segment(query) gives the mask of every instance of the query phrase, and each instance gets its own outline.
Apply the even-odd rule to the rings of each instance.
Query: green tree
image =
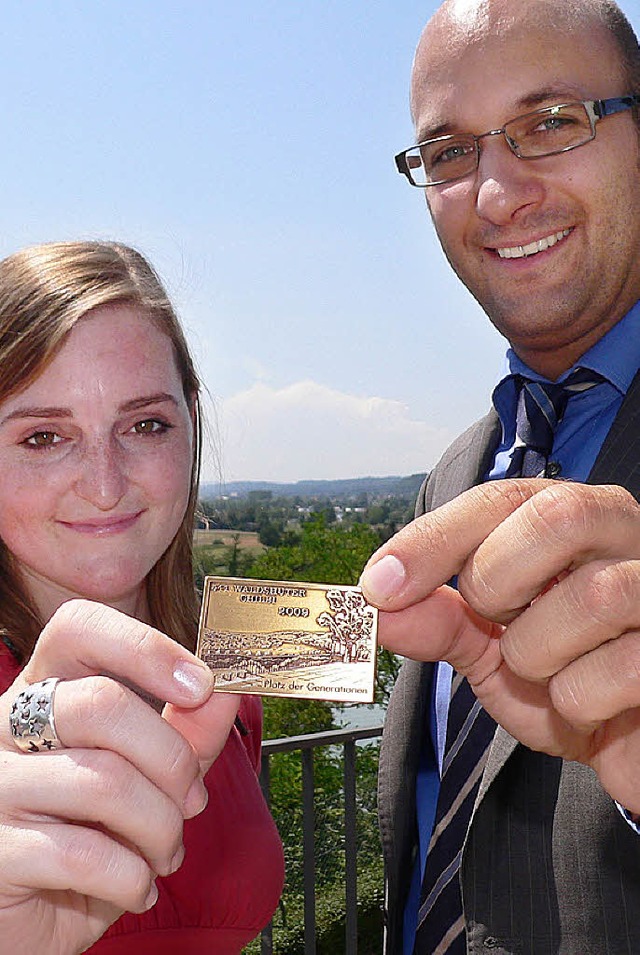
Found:
[[[275,547],[281,544],[282,538],[282,525],[272,520],[265,516],[260,521],[258,527],[258,534],[260,543],[267,547]]]
[[[365,524],[328,526],[324,513],[315,513],[302,524],[299,535],[288,535],[287,542],[257,558],[249,572],[251,577],[284,580],[353,585],[357,583],[363,566],[379,544],[378,534]],[[314,805],[316,834],[317,944],[319,955],[330,955],[339,950],[344,938],[344,907],[343,772],[341,748],[326,746],[314,750]],[[270,761],[270,790],[272,810],[284,843],[287,868],[287,881],[281,910],[274,919],[275,950],[283,955],[297,955],[304,950],[302,939],[303,884],[302,876],[302,760],[299,752],[276,754]],[[379,952],[381,945],[382,866],[376,815],[376,779],[378,747],[374,744],[358,748],[358,784],[357,788],[359,912],[360,950],[371,953]],[[298,700],[264,697],[265,739],[293,736],[335,728],[334,715],[340,708],[319,700]],[[392,679],[388,666],[379,664],[378,673],[387,674],[379,686],[387,685]],[[259,952],[255,943],[250,952]]]
[[[250,572],[250,577],[350,585],[355,585],[367,560],[379,545],[379,537],[371,527],[359,524],[348,527],[334,526],[328,527],[324,513],[311,515],[302,525],[299,540],[272,549],[256,560]]]
[[[202,591],[205,576],[210,575],[235,576],[247,576],[254,558],[252,551],[243,549],[240,544],[240,534],[235,534],[230,537],[231,544],[225,544],[220,541],[216,542],[212,545],[202,545],[194,548],[194,575],[197,591]]]
[[[355,585],[366,562],[379,545],[380,539],[375,530],[364,524],[354,524],[348,527],[337,525],[328,527],[323,514],[314,514],[303,523],[300,536],[292,541],[269,550],[263,555],[257,558],[246,572],[250,577],[293,581]],[[386,703],[400,666],[398,658],[387,650],[379,649],[376,678],[376,702]]]

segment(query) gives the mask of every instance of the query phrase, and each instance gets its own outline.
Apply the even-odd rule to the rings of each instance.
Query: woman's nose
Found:
[[[76,483],[76,492],[85,500],[101,510],[110,510],[118,504],[125,492],[127,484],[127,478],[120,450],[108,441],[101,441],[84,452],[80,466],[80,471]]]

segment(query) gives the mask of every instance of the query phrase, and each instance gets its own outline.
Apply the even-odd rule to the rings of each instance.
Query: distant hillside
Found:
[[[250,492],[261,491],[271,491],[274,496],[312,498],[350,498],[365,494],[377,496],[389,495],[412,498],[416,495],[426,475],[420,473],[408,476],[370,477],[330,480],[306,480],[293,483],[281,483],[258,481],[239,481],[223,484],[205,483],[201,485],[200,497],[205,500],[226,496],[246,497]]]

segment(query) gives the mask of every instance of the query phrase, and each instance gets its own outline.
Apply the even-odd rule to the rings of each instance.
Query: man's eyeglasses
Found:
[[[480,140],[488,136],[503,135],[509,147],[516,157],[525,160],[547,157],[574,149],[596,138],[596,122],[605,117],[640,105],[640,96],[631,94],[626,96],[606,99],[564,103],[539,109],[514,118],[501,127],[476,136],[472,134],[452,134],[426,140],[399,153],[395,158],[398,171],[405,176],[413,186],[423,188],[459,180],[474,173],[478,167],[480,152]]]

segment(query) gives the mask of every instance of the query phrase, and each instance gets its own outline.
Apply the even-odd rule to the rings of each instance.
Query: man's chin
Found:
[[[565,287],[562,294],[536,295],[510,295],[489,298],[476,296],[476,299],[496,329],[511,343],[518,340],[534,345],[548,343],[548,347],[561,347],[565,332],[575,329],[576,314],[581,314],[578,293],[569,296]]]

